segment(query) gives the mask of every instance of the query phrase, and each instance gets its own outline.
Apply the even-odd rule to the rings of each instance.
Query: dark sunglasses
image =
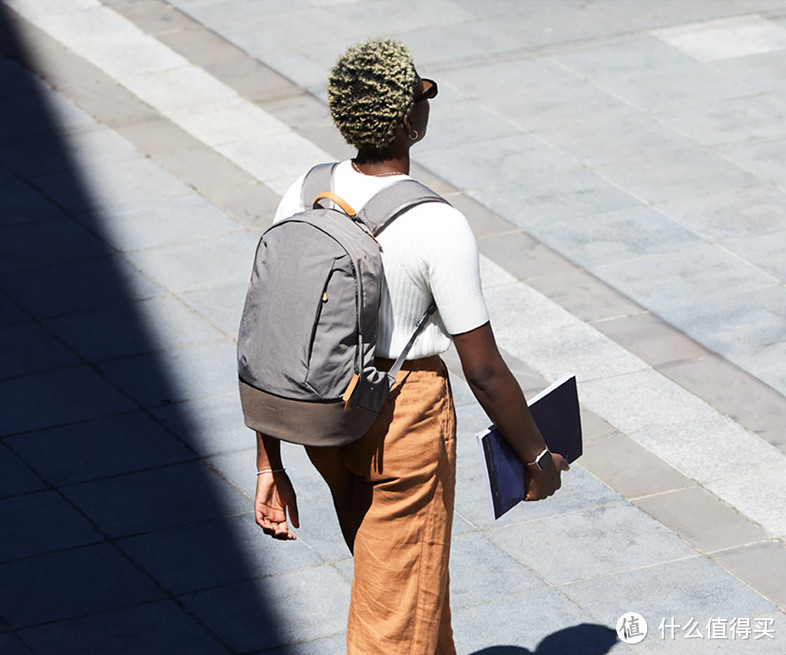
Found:
[[[422,78],[422,89],[414,98],[414,102],[417,103],[427,99],[429,100],[435,98],[438,93],[438,88],[437,83],[433,80],[425,78]]]

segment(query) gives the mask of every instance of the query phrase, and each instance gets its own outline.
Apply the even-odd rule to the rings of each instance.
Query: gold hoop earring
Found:
[[[419,134],[417,130],[412,130],[408,135],[411,141],[417,141],[419,137]],[[414,137],[413,135],[414,132]]]

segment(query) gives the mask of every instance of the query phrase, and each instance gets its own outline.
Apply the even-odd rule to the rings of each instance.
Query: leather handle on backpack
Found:
[[[324,192],[317,195],[314,201],[314,209],[321,198],[326,198],[332,201],[336,204],[349,216],[353,217],[357,214],[355,210],[339,196],[331,192]]]

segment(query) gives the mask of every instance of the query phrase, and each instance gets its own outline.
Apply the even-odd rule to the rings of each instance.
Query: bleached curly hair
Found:
[[[383,150],[391,144],[404,116],[412,109],[416,79],[416,72],[410,52],[403,44],[389,39],[375,39],[350,47],[338,60],[329,75],[328,104],[334,122],[347,143],[359,149],[369,147],[379,151]]]

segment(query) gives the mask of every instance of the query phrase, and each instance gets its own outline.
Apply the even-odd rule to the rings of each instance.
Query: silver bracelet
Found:
[[[268,473],[276,473],[283,472],[287,469],[283,468],[277,469],[265,469],[257,471],[257,476]]]

